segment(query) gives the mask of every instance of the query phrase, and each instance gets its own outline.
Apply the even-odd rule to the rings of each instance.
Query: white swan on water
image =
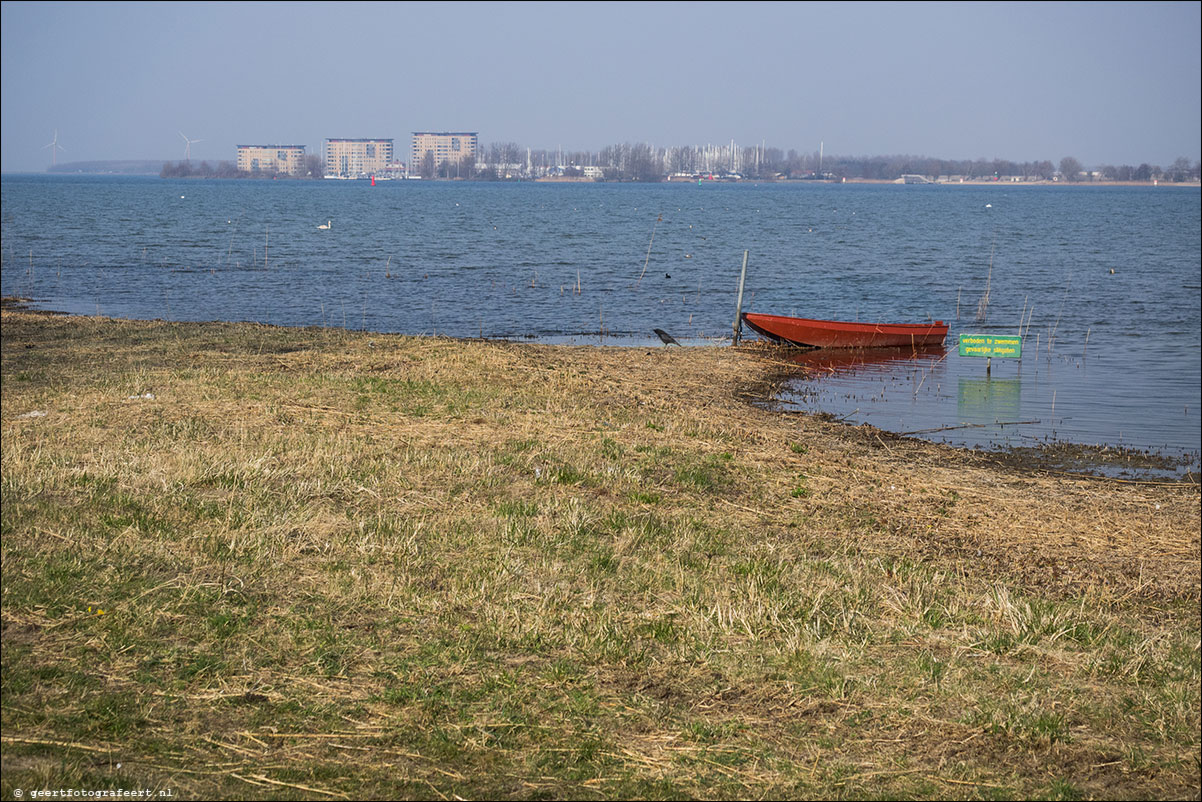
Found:
[[[321,230],[330,230],[332,221],[327,220],[327,224],[323,225],[318,225],[317,228]]]

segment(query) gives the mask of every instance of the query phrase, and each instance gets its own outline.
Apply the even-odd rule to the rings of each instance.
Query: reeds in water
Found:
[[[1064,307],[1071,285],[1071,273],[1066,283],[1065,291],[1062,299],[1062,303],[1056,321],[1049,334],[1049,341],[1048,350],[1050,354],[1053,349],[1054,342],[1063,313]]]
[[[990,300],[992,266],[996,242],[991,249],[991,253],[985,291],[978,304],[976,319],[976,323],[984,323],[987,316],[987,312]]]

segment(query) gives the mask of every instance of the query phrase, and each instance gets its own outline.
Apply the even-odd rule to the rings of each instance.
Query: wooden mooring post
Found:
[[[741,336],[741,311],[748,260],[749,251],[745,249],[744,253],[741,273],[738,285],[736,309],[736,314],[733,326],[733,333],[732,344],[736,346],[739,345]]]

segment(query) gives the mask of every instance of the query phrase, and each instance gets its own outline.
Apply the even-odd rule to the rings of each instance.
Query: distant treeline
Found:
[[[101,161],[77,161],[58,164],[49,168],[48,172],[58,174],[98,174],[121,175],[155,175],[159,170],[160,162],[149,160],[105,160]]]
[[[912,156],[834,156],[761,146],[741,147],[735,145],[658,147],[643,143],[610,145],[597,152],[528,149],[511,142],[483,146],[478,155],[453,163],[433,164],[432,153],[420,164],[409,166],[409,175],[430,179],[447,178],[466,180],[519,180],[553,176],[574,177],[595,176],[608,181],[658,182],[677,176],[737,177],[756,180],[807,179],[833,180],[850,179],[892,181],[914,174],[935,181],[952,179],[1085,182],[1094,181],[1200,181],[1200,164],[1181,156],[1167,168],[1147,163],[1137,165],[1103,165],[1088,170],[1075,157],[1067,156],[1054,163],[1050,160],[1019,162],[1001,159],[954,160]],[[321,178],[321,161],[313,156],[306,176],[239,171],[232,162],[167,162],[159,173],[162,178]]]
[[[1155,164],[1104,165],[1088,170],[1071,155],[1054,163],[1049,160],[1021,162],[1000,159],[956,160],[911,156],[835,156],[760,146],[687,146],[662,148],[643,143],[610,145],[597,152],[527,149],[513,142],[483,146],[477,158],[435,165],[429,153],[424,163],[410,166],[410,174],[427,178],[456,178],[470,180],[514,180],[548,176],[579,177],[598,173],[607,181],[659,182],[675,176],[734,176],[756,180],[805,179],[836,180],[849,179],[894,181],[908,175],[919,175],[933,181],[953,179],[1086,182],[1091,181],[1199,181],[1200,165],[1181,156],[1167,169]]]
[[[227,161],[218,162],[215,167],[204,161],[194,164],[189,161],[181,161],[174,163],[168,162],[163,165],[159,175],[163,178],[248,178],[257,177],[274,178],[276,174],[258,173],[251,173],[238,170],[234,163]],[[283,174],[279,177],[289,177]]]
[[[676,174],[738,174],[744,178],[765,179],[831,178],[835,179],[896,180],[906,175],[920,175],[933,180],[957,177],[966,179],[1015,178],[1022,180],[1049,180],[1086,181],[1090,180],[1145,181],[1156,179],[1172,181],[1199,181],[1200,164],[1180,157],[1167,169],[1147,163],[1137,165],[1104,165],[1087,171],[1078,160],[1070,156],[1053,163],[1049,160],[1021,162],[1000,159],[954,160],[903,155],[859,157],[835,156],[758,146],[747,147],[723,146],[659,148],[644,144],[610,145],[597,153],[567,154],[570,165],[594,164],[602,168],[606,179],[652,181]],[[531,153],[530,161],[538,165],[558,156],[558,151]]]
[[[1199,181],[1200,164],[1181,157],[1168,169],[1146,163],[1138,165],[1104,165],[1089,171],[1074,157],[1064,157],[1055,165],[1049,160],[1021,163],[1005,160],[953,160],[892,156],[893,157],[835,158],[830,160],[829,170],[836,175],[862,179],[895,180],[905,175],[920,175],[935,180],[955,176],[966,180],[997,178],[1049,181],[1055,179],[1073,182],[1097,180],[1114,181],[1150,181],[1154,179],[1178,182]]]

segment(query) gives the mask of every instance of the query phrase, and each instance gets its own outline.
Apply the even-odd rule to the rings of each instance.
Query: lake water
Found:
[[[660,327],[688,346],[729,343],[741,254],[751,251],[744,310],[844,320],[903,322],[942,319],[951,325],[946,351],[909,357],[863,355],[856,364],[818,364],[785,395],[789,404],[932,439],[983,447],[1065,442],[1153,450],[1177,457],[1196,472],[1200,447],[1202,208],[1198,188],[838,185],[830,184],[501,184],[400,181],[195,181],[148,178],[12,175],[2,181],[2,292],[34,299],[37,308],[132,318],[253,321],[284,325],[323,325],[412,334],[525,338],[548,342],[659,345],[651,330]],[[957,355],[959,333],[1021,333],[1025,334],[1022,360],[981,360]]]

